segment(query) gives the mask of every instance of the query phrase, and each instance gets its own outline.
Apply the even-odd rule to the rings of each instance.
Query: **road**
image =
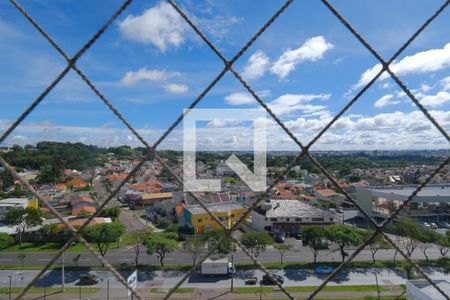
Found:
[[[330,282],[330,285],[375,285],[376,275],[380,285],[397,285],[404,284],[406,279],[403,272],[393,270],[385,268],[381,269],[345,269],[334,279]],[[177,284],[186,273],[182,271],[139,271],[138,280],[141,286],[169,288]],[[317,275],[313,270],[297,269],[288,269],[284,270],[276,270],[276,274],[283,276],[284,280],[284,286],[316,286],[321,284],[328,275]],[[122,287],[122,285],[109,271],[79,271],[71,270],[65,272],[65,283],[68,287],[78,286],[78,282],[81,275],[90,274],[94,274],[99,280],[98,287],[102,288],[106,287],[106,283],[109,277],[110,288]],[[181,286],[185,287],[206,288],[211,288],[212,284],[216,288],[230,287],[231,278],[224,276],[203,276],[199,273],[195,273]],[[5,287],[9,286],[9,276],[12,276],[12,287],[21,287],[29,283],[40,271],[34,270],[12,271],[0,270],[0,287]],[[46,271],[34,286],[39,287],[43,287],[60,286],[62,278],[59,270]],[[253,270],[241,271],[237,270],[234,280],[234,287],[245,286],[245,279],[250,276],[255,276],[260,280],[264,274],[259,270]],[[450,276],[442,273],[442,270],[435,268],[425,270],[432,280],[445,279],[450,280]],[[125,278],[131,274],[131,271],[120,273]]]
[[[287,251],[284,255],[283,262],[313,262],[313,256],[309,248],[303,247],[300,241],[292,240],[288,241],[296,244],[293,251]],[[134,250],[133,246],[127,246],[117,249],[109,250],[106,255],[106,259],[113,264],[130,263],[134,263]],[[89,253],[78,253],[68,252],[66,255],[66,263],[73,264],[73,259],[79,256],[77,264],[89,266],[96,265],[99,261]],[[45,252],[29,252],[24,260],[24,265],[43,265],[49,261],[53,254]],[[176,251],[168,254],[163,262],[169,264],[191,264],[192,260],[189,254]],[[278,251],[271,246],[257,258],[263,262],[280,262],[280,255]],[[325,250],[321,250],[318,256],[318,261],[333,261],[338,262],[342,260],[339,251]],[[0,255],[0,265],[19,265],[17,253],[2,252]],[[155,255],[148,255],[144,249],[142,249],[139,261],[140,263],[150,265],[159,263]],[[382,249],[376,253],[376,259],[381,260],[391,260],[394,256],[394,252],[391,248],[386,250]],[[240,249],[234,253],[234,263],[253,263]],[[371,260],[372,258],[370,250],[365,249],[356,256],[355,260],[364,261]],[[433,247],[427,251],[429,258],[440,258],[441,256],[437,248]],[[412,256],[413,259],[424,259],[423,253],[417,249]],[[402,259],[401,255],[397,254],[397,259]],[[351,254],[354,250],[349,249],[347,252]]]
[[[122,207],[119,219],[126,227],[127,232],[131,232],[139,230],[146,228],[145,221],[140,218],[136,214],[136,213]],[[103,200],[107,198],[109,194],[106,189],[103,183],[103,180],[101,176],[96,176],[93,181],[93,185],[94,189],[97,194],[97,200]],[[105,207],[109,207],[107,208],[120,206],[121,204],[116,198],[112,198]]]

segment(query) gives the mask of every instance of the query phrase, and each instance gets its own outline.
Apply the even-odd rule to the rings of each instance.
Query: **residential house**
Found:
[[[173,194],[171,193],[143,193],[139,198],[134,201],[132,201],[129,203],[132,208],[137,209],[141,209],[147,206],[155,205],[156,203],[168,200],[172,200],[173,198]]]

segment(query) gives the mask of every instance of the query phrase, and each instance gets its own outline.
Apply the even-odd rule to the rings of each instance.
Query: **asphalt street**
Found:
[[[345,269],[334,279],[330,282],[330,285],[373,285],[376,281],[376,276],[380,285],[397,285],[404,284],[406,280],[403,272],[387,269],[372,269]],[[185,274],[185,271],[140,271],[138,274],[138,280],[139,284],[151,287],[170,288],[180,281]],[[317,275],[313,270],[297,269],[289,269],[285,270],[279,270],[274,273],[283,276],[285,286],[316,286],[321,284],[328,275]],[[78,286],[80,276],[87,274],[93,274],[98,278],[99,282],[96,286],[100,288],[106,288],[108,279],[111,288],[117,288],[123,286],[109,271],[65,271],[65,278],[64,282],[67,287],[74,287]],[[229,287],[231,283],[231,278],[224,276],[205,276],[195,272],[181,287],[210,288],[212,284],[217,288]],[[12,287],[21,287],[30,282],[39,271],[35,270],[15,271],[0,270],[0,287],[9,287],[9,276],[12,276]],[[61,286],[62,278],[60,271],[53,270],[45,272],[43,276],[35,283],[34,287],[54,287]],[[234,280],[235,287],[245,286],[245,279],[250,276],[255,276],[260,280],[263,274],[261,270],[253,270],[241,271],[237,270]],[[446,275],[439,269],[429,267],[426,271],[432,280],[445,279],[450,280],[450,275]],[[132,273],[131,272],[120,272],[125,279]]]
[[[291,242],[295,244],[294,250],[286,252],[283,257],[283,262],[313,262],[313,256],[309,248],[301,246],[301,241],[292,240]],[[111,264],[134,263],[134,246],[127,246],[119,249],[114,249],[107,252],[106,258]],[[69,252],[65,254],[65,262],[72,265],[75,263],[79,265],[91,266],[99,264],[98,260],[88,252],[80,253]],[[25,258],[23,263],[26,265],[44,265],[49,261],[54,253],[49,252],[45,253],[41,252],[29,252]],[[188,264],[193,263],[189,253],[177,252],[168,253],[164,261],[167,264]],[[271,246],[257,258],[263,262],[280,262],[280,255],[278,251]],[[339,251],[327,250],[323,250],[319,252],[318,261],[333,261],[338,262],[342,260]],[[0,265],[21,265],[17,253],[3,252],[0,255]],[[159,264],[155,255],[148,255],[143,247],[138,261],[142,264]],[[394,249],[381,249],[376,254],[376,259],[381,260],[389,260],[394,258]],[[249,257],[239,249],[235,253],[233,258],[235,263],[252,263]],[[355,260],[372,260],[371,252],[366,248],[356,256]],[[427,250],[428,258],[441,258],[438,248],[434,247]],[[412,259],[425,259],[423,253],[417,248],[412,255]],[[397,259],[402,259],[401,255],[397,253]],[[355,250],[345,250],[350,254]]]

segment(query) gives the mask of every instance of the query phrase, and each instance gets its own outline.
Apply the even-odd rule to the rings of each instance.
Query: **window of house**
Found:
[[[290,218],[286,218],[286,221],[289,222],[290,220]]]
[[[264,229],[265,230],[270,232],[271,230],[271,226],[265,226]]]
[[[300,222],[303,220],[300,218],[295,218],[295,221]]]
[[[324,220],[324,218],[312,218],[312,221],[315,222],[323,222]]]
[[[333,220],[333,218],[330,218],[330,222],[334,221]]]
[[[236,216],[233,214],[231,214],[231,218],[234,218]]]
[[[269,220],[273,221],[277,221],[277,218],[272,218]]]
[[[202,218],[199,218],[198,221],[199,223],[202,222]]]

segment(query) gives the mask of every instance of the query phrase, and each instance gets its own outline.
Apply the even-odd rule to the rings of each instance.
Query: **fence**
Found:
[[[437,173],[449,163],[450,157],[446,158],[437,168],[386,220],[379,224],[372,219],[338,184],[330,174],[309,152],[312,145],[367,91],[383,73],[387,72],[401,89],[441,134],[450,142],[449,135],[418,100],[400,78],[390,69],[390,65],[421,33],[424,29],[446,9],[449,4],[450,0],[445,1],[388,60],[381,57],[378,53],[365,39],[328,0],[322,0],[323,4],[337,19],[382,65],[381,70],[364,86],[353,97],[329,123],[306,145],[300,142],[232,66],[277,19],[291,4],[293,0],[286,1],[237,53],[229,60],[221,53],[188,16],[173,0],[167,0],[170,4],[207,45],[224,63],[224,67],[193,102],[184,113],[180,115],[164,133],[153,145],[148,144],[76,64],[79,58],[95,43],[119,15],[125,11],[133,0],[126,0],[117,10],[84,45],[74,56],[70,57],[34,19],[20,5],[17,0],[9,0],[35,28],[55,49],[66,61],[67,65],[60,73],[0,137],[1,144],[14,130],[60,82],[70,70],[74,70],[80,77],[99,98],[123,123],[148,150],[141,162],[133,169],[119,186],[104,200],[95,214],[91,215],[81,227],[76,229],[66,222],[58,212],[45,200],[40,196],[26,180],[22,179],[5,159],[0,156],[0,163],[53,213],[72,232],[72,236],[64,246],[38,274],[19,294],[16,299],[22,298],[26,293],[51,265],[56,262],[74,241],[79,241],[109,269],[115,277],[139,299],[144,299],[137,291],[132,291],[127,285],[126,281],[114,267],[104,258],[79,234],[102,210],[110,200],[117,196],[119,191],[140,169],[146,160],[150,159],[158,161],[170,172],[179,185],[183,185],[182,181],[165,162],[157,154],[156,149],[169,134],[221,79],[227,72],[231,72],[239,81],[242,85],[299,147],[300,153],[291,163],[285,171],[277,177],[267,189],[232,228],[228,229],[205,205],[203,200],[193,193],[189,193],[226,232],[226,236],[230,236],[235,242],[266,275],[273,277],[268,271],[242,244],[239,240],[233,238],[231,234],[256,206],[266,199],[270,190],[303,158],[308,158],[326,176],[339,192],[345,195],[346,199],[357,207],[375,229],[374,233],[365,241],[341,264],[309,295],[307,299],[312,299],[350,262],[378,235],[382,235],[417,271],[424,278],[442,294],[446,299],[450,299],[448,295],[432,281],[426,273],[400,249],[392,239],[382,231],[385,227],[430,181]],[[213,247],[203,259],[197,262],[167,294],[163,299],[168,299],[183,282],[188,279],[198,265],[215,251]],[[290,299],[295,299],[281,284],[277,283],[281,291]]]

